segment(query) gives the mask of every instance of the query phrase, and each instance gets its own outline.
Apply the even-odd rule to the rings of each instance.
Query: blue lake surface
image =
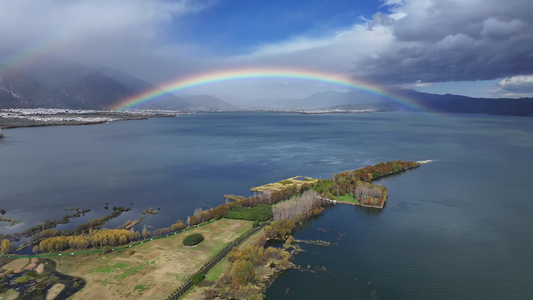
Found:
[[[376,181],[389,187],[389,201],[383,211],[343,205],[330,206],[321,216],[303,224],[294,234],[297,239],[318,239],[332,242],[331,248],[302,244],[304,252],[297,255],[294,262],[305,267],[325,266],[328,272],[313,273],[290,270],[282,274],[267,292],[267,299],[370,299],[372,291],[380,299],[533,299],[533,200],[532,170],[533,166],[533,119],[462,114],[449,115],[399,112],[385,113],[308,115],[264,113],[209,113],[87,126],[5,129],[6,138],[0,141],[1,172],[0,177],[0,207],[7,210],[6,216],[24,222],[8,228],[1,222],[0,234],[18,232],[49,219],[58,218],[68,213],[66,207],[92,208],[92,212],[58,228],[64,229],[106,214],[105,205],[131,207],[132,211],[106,224],[109,229],[141,216],[142,209],[161,207],[160,214],[147,218],[140,226],[165,227],[192,214],[196,207],[210,208],[224,202],[223,194],[251,195],[251,187],[298,175],[324,178],[345,170],[352,170],[383,161],[429,159],[435,160],[417,169]]]

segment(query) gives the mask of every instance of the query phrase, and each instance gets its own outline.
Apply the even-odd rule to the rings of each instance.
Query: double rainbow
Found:
[[[300,69],[278,68],[252,68],[250,69],[233,69],[220,71],[210,72],[174,80],[154,89],[146,91],[129,98],[123,100],[112,108],[116,110],[125,110],[157,99],[162,96],[196,87],[218,83],[258,79],[282,79],[299,80],[329,84],[350,89],[359,90],[381,96],[419,111],[426,111],[423,107],[409,99],[395,95],[377,85],[360,80],[356,80],[345,76],[331,73]]]

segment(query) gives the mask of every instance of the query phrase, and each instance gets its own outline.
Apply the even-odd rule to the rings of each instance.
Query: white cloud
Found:
[[[434,85],[434,83],[424,82],[423,82],[420,80],[417,81],[413,83],[408,83],[400,85],[400,87],[410,89],[425,88],[430,87]]]
[[[407,13],[403,12],[396,12],[398,13],[393,13],[389,15],[389,18],[396,21],[403,19],[406,17],[407,17]]]
[[[522,85],[526,84],[531,85],[533,85],[533,75],[527,75],[525,76],[516,76],[508,78],[506,78],[502,80],[497,83],[501,86],[505,86]]]
[[[383,0],[380,2],[384,2],[379,6],[382,7],[387,6],[402,5],[403,0]]]
[[[296,38],[287,42],[271,44],[262,45],[256,48],[258,49],[252,53],[252,56],[271,56],[291,53],[309,50],[325,46],[326,46],[331,42],[327,39],[316,39],[300,38]]]
[[[519,95],[521,93],[533,93],[533,75],[522,75],[520,76],[516,76],[505,78],[501,80],[497,83],[497,87],[504,92],[512,92],[507,94]]]
[[[324,70],[328,70],[336,72],[348,72],[357,66],[358,59],[379,59],[379,54],[383,49],[388,47],[392,41],[393,37],[388,27],[379,26],[370,32],[365,25],[355,25],[347,30],[337,32],[329,37],[317,38],[296,38],[276,44],[272,44],[261,46],[248,55],[233,57],[229,61],[237,63],[243,61],[253,64],[266,65],[281,65]]]
[[[203,9],[203,5],[190,1],[167,1],[163,0],[147,1],[137,0],[123,1],[94,1],[84,0],[72,1],[50,0],[33,1],[23,0],[14,1],[4,0],[1,2],[0,19],[0,31],[4,37],[9,36],[17,37],[22,41],[34,38],[41,40],[66,40],[74,38],[81,40],[99,35],[115,35],[119,32],[127,36],[136,35],[141,38],[155,36],[162,25],[168,24],[172,19],[188,13],[192,13]]]

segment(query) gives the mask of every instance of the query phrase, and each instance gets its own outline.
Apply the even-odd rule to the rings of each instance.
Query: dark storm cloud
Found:
[[[414,82],[418,80],[430,82],[484,80],[533,73],[533,2],[524,0],[500,1],[488,0],[480,1],[464,0],[460,1],[446,0],[433,1],[417,0],[413,1],[404,1],[403,5],[392,6],[389,15],[379,14],[369,25],[369,29],[378,26],[385,26],[391,29],[394,41],[389,48],[379,53],[379,59],[373,59],[368,56],[363,59],[358,59],[354,72],[382,82],[393,83]]]

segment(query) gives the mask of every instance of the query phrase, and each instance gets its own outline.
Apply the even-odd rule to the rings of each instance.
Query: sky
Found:
[[[202,73],[240,68],[278,67],[316,70],[367,81],[387,87],[413,88],[420,91],[443,94],[447,93],[479,97],[503,97],[516,98],[533,96],[533,1],[529,0],[293,0],[79,0],[0,0],[0,63],[21,70],[43,62],[61,59],[94,67],[107,66],[119,69],[156,84],[160,84]],[[324,90],[339,90],[336,86],[290,80],[255,80],[205,86],[185,91],[190,94],[210,94],[228,99],[252,99],[265,102],[270,98],[288,98],[305,97]]]

